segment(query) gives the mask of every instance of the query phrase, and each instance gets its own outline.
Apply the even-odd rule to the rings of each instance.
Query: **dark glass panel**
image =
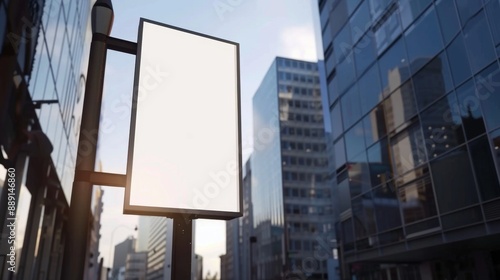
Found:
[[[346,1],[347,3],[347,7],[348,13],[350,16],[359,4],[361,0],[348,0],[350,1]]]
[[[389,145],[386,137],[379,142],[374,145],[368,149],[368,161],[370,169],[370,175],[372,186],[376,186],[386,183],[393,178],[392,164],[389,149]]]
[[[371,24],[371,17],[367,1],[364,1],[354,14],[352,16],[350,21],[352,40],[353,43],[356,43],[370,26]],[[349,3],[352,1],[346,1]]]
[[[352,211],[354,222],[355,235],[357,240],[373,235],[376,231],[373,200],[370,192],[363,195],[352,200]]]
[[[394,40],[401,34],[402,30],[397,9],[394,5],[392,8],[386,11],[384,15],[381,19],[373,28],[374,35],[376,48],[379,55],[384,52],[387,47],[391,45]]]
[[[490,136],[490,137],[491,144],[493,148],[494,160],[495,158],[497,172],[500,174],[500,129],[493,131]]]
[[[342,118],[341,111],[340,102],[337,102],[334,106],[331,111],[332,134],[333,139],[337,138],[341,135],[343,131]]]
[[[456,0],[456,4],[458,12],[459,13],[462,25],[463,26],[466,24],[468,19],[473,15],[480,9],[482,5],[482,1],[476,0],[477,1],[465,0]]]
[[[500,1],[488,1],[490,2],[486,4],[485,9],[487,13],[488,19],[490,24],[491,32],[493,36],[494,43],[497,47],[500,43],[500,17],[498,16],[500,13]],[[500,55],[500,51],[499,53],[496,55]]]
[[[477,184],[483,201],[495,198],[500,196],[500,187],[496,171],[487,137],[485,136],[480,138],[469,144],[469,147],[472,161],[475,172]]]
[[[362,74],[371,63],[375,60],[377,56],[376,52],[373,38],[373,34],[369,30],[357,44],[353,49],[355,59],[356,69],[358,76]]]
[[[365,116],[363,120],[363,124],[365,139],[366,146],[369,146],[380,139],[386,135],[385,117],[384,115],[383,106],[379,105],[374,109],[366,116]]]
[[[444,230],[472,224],[477,223],[483,221],[483,216],[481,212],[481,208],[478,206],[470,208],[450,214],[441,216],[442,226]]]
[[[405,223],[410,223],[437,215],[436,205],[434,195],[433,188],[429,177],[426,177],[399,188],[399,197],[403,216]]]
[[[443,98],[421,113],[421,120],[422,126],[428,158],[429,160],[449,151],[456,147],[464,142],[464,137],[462,129],[462,124],[456,99],[453,93]]]
[[[379,17],[389,4],[392,1],[390,0],[366,0],[369,1],[370,7],[370,11],[372,15],[373,18],[376,19]]]
[[[417,103],[420,110],[436,100],[447,92],[453,88],[453,84],[448,66],[448,62],[446,57],[446,53],[443,52],[431,61],[412,78],[414,86]]]
[[[345,133],[346,149],[347,157],[348,161],[352,161],[352,159],[356,156],[363,150],[365,149],[364,136],[362,122],[359,122],[352,128],[347,132]]]
[[[342,118],[344,126],[347,130],[353,124],[358,121],[361,116],[360,98],[357,86],[356,84],[350,88],[341,98],[342,114]]]
[[[354,197],[371,189],[370,180],[370,173],[366,155],[364,151],[355,157],[349,162],[347,168],[349,179],[351,197]]]
[[[460,26],[458,16],[456,12],[455,5],[453,1],[445,0],[439,0],[436,6],[440,23],[441,30],[443,35],[444,42],[447,44],[452,40],[459,30]]]
[[[332,31],[332,34],[335,35],[337,34],[347,20],[348,19],[347,2],[348,1],[338,1],[338,5],[332,10],[329,17]]]
[[[353,227],[353,223],[352,218],[350,218],[346,220],[341,222],[341,233],[342,231],[341,239],[343,243],[344,247],[344,250],[347,252],[351,251],[355,249],[354,240],[355,239]]]
[[[485,128],[483,120],[480,106],[480,102],[479,98],[475,94],[475,90],[474,81],[470,80],[456,90],[456,91],[462,122],[465,132],[466,137],[469,139],[473,138],[485,132]]]
[[[467,57],[467,55],[462,35],[460,33],[453,41],[447,49],[447,53],[453,78],[456,87],[458,85],[468,78],[471,74],[470,66]]]
[[[351,200],[349,185],[349,181],[347,177],[337,184],[337,186],[338,192],[336,202],[337,200],[338,205],[338,209],[339,213],[341,213],[351,208],[350,202]]]
[[[380,84],[380,80],[379,71],[377,65],[373,65],[358,81],[360,95],[361,105],[361,110],[363,115],[369,111],[383,99],[382,94],[382,90]]]
[[[489,130],[496,128],[500,126],[500,70],[498,65],[499,64],[495,63],[490,66],[478,74],[475,78],[477,91],[476,92],[477,96],[480,101],[484,119]]]
[[[350,29],[349,24],[346,24],[333,40],[333,44],[334,54],[337,62],[338,61],[342,61],[350,52],[352,48],[352,42],[351,33]]]
[[[352,51],[345,59],[345,60],[338,64],[336,72],[337,74],[338,90],[339,94],[342,94],[352,83],[355,79],[356,76],[355,71],[353,57]]]
[[[385,117],[388,131],[391,131],[397,128],[415,116],[417,112],[415,99],[413,90],[413,86],[411,80],[407,82],[394,92],[385,100],[383,104],[385,113]]]
[[[406,43],[410,65],[412,72],[415,72],[436,55],[443,47],[441,36],[438,26],[438,20],[434,9],[431,9],[427,12],[406,31],[405,34]]]
[[[379,65],[383,91],[386,95],[394,90],[400,86],[402,82],[406,80],[409,76],[408,61],[406,53],[403,42],[400,38],[381,58],[378,63]]]
[[[406,29],[421,13],[426,7],[428,7],[432,0],[400,0],[399,3],[399,11],[403,28],[404,29]]]
[[[373,199],[375,207],[375,211],[377,220],[377,228],[379,232],[388,230],[397,227],[401,227],[401,219],[398,200],[395,188],[393,184],[389,183],[378,188],[373,191]]]
[[[334,153],[335,165],[336,169],[338,169],[343,166],[346,162],[346,156],[345,151],[344,138],[340,138],[334,145]]]
[[[474,180],[472,175],[472,171],[468,154],[466,149],[462,147],[435,160],[430,163],[433,180],[440,212],[444,213],[470,205],[478,202],[477,193]]]
[[[425,150],[423,140],[423,136],[418,123],[413,125],[390,140],[391,148],[393,159],[393,171],[399,176],[413,169],[417,166],[425,162]]]
[[[464,37],[469,59],[473,73],[475,73],[483,68],[490,63],[496,58],[494,46],[491,37],[489,29],[484,12],[481,12],[474,16],[467,24],[463,30]]]

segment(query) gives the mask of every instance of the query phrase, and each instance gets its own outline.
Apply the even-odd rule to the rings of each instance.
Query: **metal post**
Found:
[[[173,230],[172,253],[172,280],[187,280],[191,279],[191,263],[192,255],[191,257],[192,245],[192,220],[181,217],[183,216],[179,216],[173,218]]]
[[[94,34],[91,43],[90,54],[81,124],[77,156],[76,161],[75,173],[82,171],[94,171],[96,159],[96,150],[99,126],[106,55],[107,50],[105,40],[106,35],[98,34]],[[65,249],[63,269],[61,279],[82,279],[84,274],[85,264],[87,249],[87,236],[89,228],[89,224],[92,189],[92,183],[83,181],[77,181],[77,178],[73,183],[69,215],[67,237]]]

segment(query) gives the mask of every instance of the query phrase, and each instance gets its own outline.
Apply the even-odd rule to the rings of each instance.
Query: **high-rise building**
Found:
[[[221,264],[221,267],[225,267],[226,271],[225,275],[225,279],[246,280],[250,279],[251,274],[250,239],[253,233],[251,191],[251,160],[248,159],[243,168],[243,216],[226,222],[226,252],[224,260],[227,263]]]
[[[318,0],[328,92],[327,105],[330,112],[334,161],[330,172],[336,181],[336,205],[339,213],[338,224],[340,256],[344,279],[489,279],[498,279],[500,275],[500,187],[499,179],[500,167],[500,79],[499,54],[500,40],[500,1],[432,0],[413,1],[337,0]]]
[[[119,271],[123,270],[123,274],[124,274],[127,262],[127,258],[128,254],[135,253],[135,237],[130,236],[120,243],[115,245],[113,261],[113,267],[111,272],[113,280],[120,278],[122,273]]]
[[[276,58],[272,64],[253,98],[254,148],[251,161],[253,217],[256,255],[256,279],[282,279],[288,277],[305,277],[309,279],[327,279],[327,260],[332,257],[331,243],[334,239],[333,217],[331,187],[327,180],[328,168],[318,69],[317,63],[281,58]]]
[[[125,275],[125,280],[146,280],[147,264],[147,252],[137,252],[133,253],[129,253],[126,258]]]
[[[16,185],[15,190],[16,213],[7,212],[6,206],[0,208],[0,278],[33,279],[43,278],[59,279],[64,255],[65,227],[73,180],[83,91],[88,53],[91,38],[89,16],[92,1],[21,0],[17,1],[0,1],[0,176],[4,178],[8,168],[15,168]],[[9,233],[6,226],[7,218],[16,218],[16,268],[10,273],[6,258],[10,251],[7,240]],[[2,187],[0,197],[0,205],[7,205],[8,188]]]
[[[148,250],[147,279],[150,280],[170,280],[171,276],[172,256],[171,252],[172,244],[172,236],[173,220],[162,217],[145,217],[150,220],[149,225]]]

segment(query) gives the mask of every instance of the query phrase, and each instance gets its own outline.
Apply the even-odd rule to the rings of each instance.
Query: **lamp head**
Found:
[[[111,0],[97,0],[92,8],[91,20],[92,26],[92,33],[100,33],[108,36],[110,34],[113,23],[114,15],[113,9],[112,5]]]

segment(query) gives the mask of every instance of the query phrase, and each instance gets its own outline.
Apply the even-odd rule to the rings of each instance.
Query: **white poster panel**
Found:
[[[143,19],[141,18],[138,44],[127,173],[128,177],[125,196],[124,213],[169,216],[176,214],[189,214],[201,218],[230,219],[241,215],[241,152],[239,66],[239,44]]]

